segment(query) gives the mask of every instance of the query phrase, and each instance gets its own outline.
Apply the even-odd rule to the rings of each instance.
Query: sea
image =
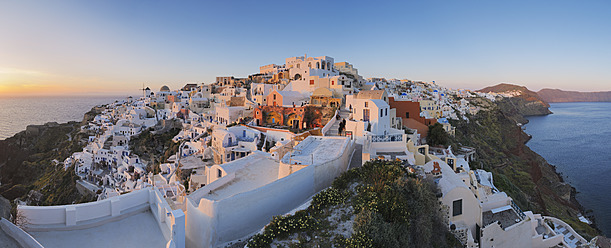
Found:
[[[8,138],[21,131],[25,130],[28,125],[39,124],[44,124],[48,122],[53,122],[64,123],[70,121],[81,121],[85,113],[95,106],[112,103],[118,100],[126,99],[127,96],[46,96],[42,97],[0,97],[0,141]]]
[[[542,156],[551,164],[555,165],[566,181],[576,188],[578,192],[576,199],[588,210],[592,210],[598,226],[606,237],[611,236],[611,210],[607,207],[611,206],[611,180],[607,177],[611,177],[611,103],[601,102],[592,103],[588,102],[581,103],[552,103],[550,110],[554,113],[547,116],[535,116],[527,118],[530,122],[525,126],[525,131],[533,137],[527,144],[530,148]]]

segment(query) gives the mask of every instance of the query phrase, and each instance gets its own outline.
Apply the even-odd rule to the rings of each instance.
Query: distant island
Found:
[[[562,102],[611,102],[611,91],[601,92],[585,92],[569,91],[565,91],[558,89],[543,89],[537,92],[540,98],[549,103]]]

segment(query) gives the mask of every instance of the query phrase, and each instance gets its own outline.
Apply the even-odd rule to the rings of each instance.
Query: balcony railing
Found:
[[[512,207],[519,216],[521,219],[522,221],[526,216],[516,203],[515,203],[512,199],[511,204]]]
[[[252,142],[256,139],[253,137],[237,137],[238,140],[244,142]]]
[[[374,135],[370,136],[371,142],[394,142],[403,141],[403,135],[401,134],[391,134],[387,135]]]

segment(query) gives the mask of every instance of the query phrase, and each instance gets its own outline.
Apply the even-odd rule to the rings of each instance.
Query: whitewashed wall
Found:
[[[345,144],[344,152],[337,158],[326,163],[306,167],[287,176],[262,187],[238,194],[219,201],[214,201],[202,198],[198,206],[193,202],[187,200],[187,214],[186,241],[188,247],[216,247],[235,240],[248,237],[258,231],[271,221],[272,216],[284,214],[304,203],[307,199],[319,191],[330,186],[333,180],[346,170],[352,153],[354,149],[354,143],[350,141]]]
[[[176,247],[184,247],[185,220],[184,213],[180,210],[172,210],[166,201],[157,190],[151,188],[147,188],[99,201],[81,204],[54,206],[18,206],[18,211],[27,221],[26,230],[46,231],[65,230],[72,230],[81,229],[104,224],[111,220],[119,220],[139,211],[144,211],[150,209],[159,225],[166,238],[174,243]]]

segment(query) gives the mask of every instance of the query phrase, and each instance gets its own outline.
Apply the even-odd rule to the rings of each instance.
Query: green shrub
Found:
[[[271,222],[265,228],[263,233],[254,235],[248,243],[248,248],[263,247],[269,247],[275,238],[285,238],[294,232],[310,230],[316,230],[318,223],[306,210],[300,210],[293,215],[283,216],[274,216]]]
[[[347,195],[339,190],[332,187],[327,189],[326,189],[321,192],[313,197],[310,208],[314,210],[320,210],[329,206],[333,206],[342,203],[344,203],[347,198]]]

